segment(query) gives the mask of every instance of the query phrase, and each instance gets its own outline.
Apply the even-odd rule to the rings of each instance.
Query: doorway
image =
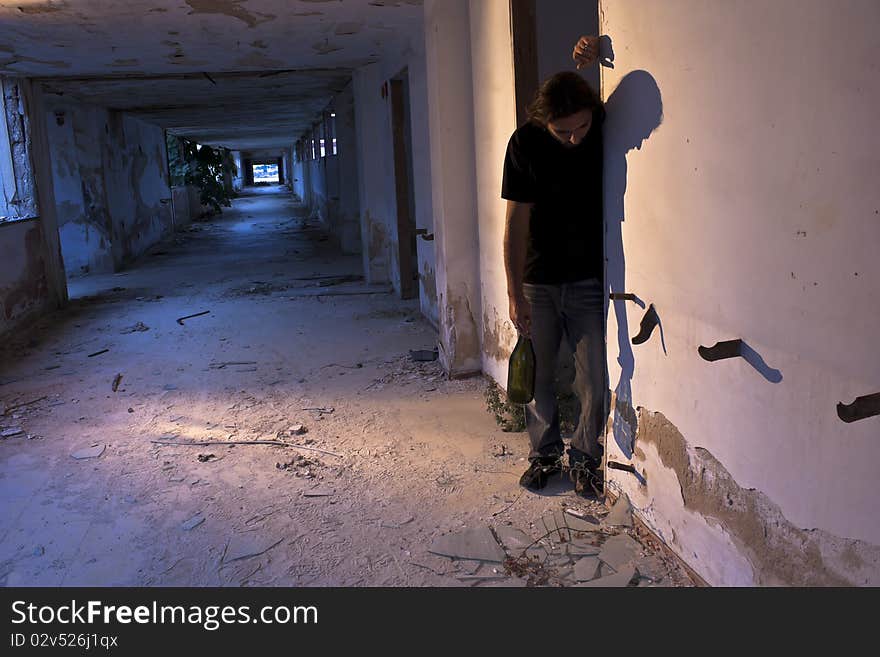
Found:
[[[408,70],[404,68],[399,74],[390,80],[390,93],[392,108],[392,125],[395,185],[397,213],[398,259],[400,275],[400,293],[402,299],[411,299],[419,296],[419,270],[418,266],[415,200],[413,181],[412,149]]]

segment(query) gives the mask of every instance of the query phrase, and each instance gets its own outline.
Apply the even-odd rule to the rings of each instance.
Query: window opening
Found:
[[[278,163],[271,164],[267,163],[255,163],[253,166],[253,176],[255,184],[277,184],[279,181]]]

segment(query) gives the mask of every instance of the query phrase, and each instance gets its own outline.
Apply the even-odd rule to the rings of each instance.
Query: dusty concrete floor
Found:
[[[70,307],[43,319],[5,344],[0,369],[0,429],[22,429],[0,441],[0,582],[6,585],[471,586],[507,584],[501,565],[449,559],[427,551],[437,536],[473,527],[516,527],[536,538],[545,533],[541,516],[568,507],[601,519],[607,511],[602,503],[576,497],[569,482],[558,477],[542,495],[525,492],[516,484],[527,454],[526,434],[503,434],[486,409],[484,380],[447,381],[437,363],[412,363],[408,350],[433,348],[437,335],[412,302],[401,302],[384,287],[314,277],[361,273],[360,256],[340,256],[292,196],[273,188],[247,193],[218,219],[184,229],[124,273],[73,279]],[[262,445],[223,445],[230,441],[274,440],[278,437],[319,451]],[[686,575],[666,560],[665,585],[691,585]],[[655,552],[635,530],[604,529],[599,538],[624,531],[641,540],[646,554]],[[94,458],[76,459],[73,452],[95,446],[105,450]],[[178,441],[217,441],[211,446],[173,446]],[[284,433],[299,422],[308,431],[303,436]],[[175,318],[205,311],[210,313],[178,323]]]

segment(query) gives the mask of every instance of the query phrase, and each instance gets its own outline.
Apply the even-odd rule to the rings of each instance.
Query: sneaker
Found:
[[[531,490],[539,490],[544,488],[547,484],[548,477],[554,474],[561,472],[562,469],[559,457],[542,457],[532,460],[528,469],[523,474],[520,479],[520,485]]]
[[[601,467],[601,460],[587,455],[582,455],[584,456],[576,461],[570,461],[569,473],[572,481],[574,482],[576,494],[584,496],[594,495],[600,498],[604,496],[604,472]]]

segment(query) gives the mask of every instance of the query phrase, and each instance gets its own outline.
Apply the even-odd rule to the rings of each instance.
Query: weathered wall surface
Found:
[[[482,327],[482,370],[500,382],[506,382],[508,358],[516,339],[516,333],[509,319],[508,299],[503,253],[506,202],[500,197],[504,158],[508,141],[516,126],[515,86],[509,3],[505,0],[470,0],[471,47],[472,51],[477,195],[479,219],[480,273],[482,296],[482,315],[478,319]]]
[[[473,94],[468,0],[427,0],[424,5],[425,20],[426,71],[430,149],[430,166],[435,264],[434,271],[439,325],[440,359],[447,372],[454,377],[480,372],[480,315],[479,244],[477,222]]]
[[[45,117],[50,150],[57,217],[65,267],[68,274],[114,271],[114,264],[111,249],[111,219],[107,206],[101,145],[103,141],[108,117],[106,110],[95,107],[55,103],[49,107]]]
[[[607,275],[612,291],[632,293],[655,307],[661,324],[644,344],[631,344],[646,310],[632,302],[612,301],[609,314],[608,365],[614,399],[607,438],[608,458],[633,464],[646,475],[646,486],[626,472],[610,471],[611,487],[627,493],[646,522],[711,584],[880,584],[880,509],[875,502],[875,464],[880,458],[880,416],[844,424],[837,415],[836,404],[880,392],[880,353],[873,344],[880,331],[880,260],[880,157],[873,136],[880,93],[880,44],[876,37],[880,5],[857,1],[781,0],[771,3],[708,3],[680,0],[658,4],[629,0],[603,0],[602,32],[612,37],[616,68],[603,70],[607,105],[605,181]],[[706,362],[697,349],[735,338],[746,341],[745,357]],[[846,44],[846,63],[827,56],[827,49],[808,46],[827,41],[827,25],[834,25],[834,41]]]
[[[0,119],[0,216],[10,220],[28,219],[38,216],[37,208],[35,182],[30,162],[30,139],[28,113],[25,106],[22,90],[18,79],[0,77],[0,90],[3,94],[1,106],[4,111]]]
[[[200,195],[198,187],[194,185],[171,187],[173,222],[174,228],[177,229],[190,223],[198,218],[201,211]]]
[[[331,106],[336,115],[335,119],[337,146],[337,155],[332,158],[337,160],[338,189],[337,194],[338,199],[336,207],[338,242],[344,254],[361,254],[360,207],[358,177],[356,118],[355,114],[353,86],[351,84],[335,97]]]
[[[164,132],[158,127],[124,115],[86,104],[54,101],[47,108],[45,119],[49,141],[56,209],[67,274],[113,271],[139,255],[173,229],[174,217],[169,186]],[[180,191],[177,211],[181,218],[191,216],[190,191]]]
[[[45,161],[49,155],[44,122],[40,119],[44,111],[41,91],[27,79],[0,78],[3,89],[3,119],[0,123],[3,133],[0,156],[3,160],[3,214],[13,220],[0,222],[0,335],[10,331],[29,316],[59,305],[66,300],[66,289],[56,227],[50,166]]]
[[[103,158],[108,207],[113,224],[112,247],[116,266],[135,258],[173,229],[173,218],[163,129],[120,113],[110,111],[108,117],[106,138],[103,142]]]
[[[309,185],[309,190],[307,194],[307,203],[310,210],[310,216],[327,228],[331,227],[328,221],[330,210],[328,206],[328,187],[327,158],[318,158],[304,163],[306,171],[306,179]]]
[[[396,289],[400,290],[399,269],[396,260],[396,205],[394,187],[392,136],[390,97],[382,98],[382,90],[387,77],[395,74],[397,70],[387,71],[382,64],[374,64],[354,71],[353,84],[356,112],[356,127],[358,151],[358,174],[361,235],[365,276],[369,283],[393,282]]]
[[[304,203],[308,192],[306,184],[305,162],[295,161],[292,167],[293,179],[293,191]]]
[[[355,70],[353,84],[357,141],[359,200],[362,248],[365,272],[370,283],[390,281],[400,294],[400,265],[398,261],[397,219],[390,86],[388,81],[406,68],[409,74],[409,102],[411,121],[412,160],[416,226],[430,231],[432,226],[432,201],[431,196],[428,106],[425,85],[414,84],[416,76],[425,70],[424,36],[420,30],[412,35],[409,46],[396,56],[389,56],[381,61]],[[423,279],[421,292],[429,283]]]
[[[33,312],[45,309],[49,301],[49,289],[46,271],[47,267],[46,249],[42,234],[42,228],[39,220],[28,220],[9,223],[0,223],[0,310],[0,336],[12,329],[18,320]]]

